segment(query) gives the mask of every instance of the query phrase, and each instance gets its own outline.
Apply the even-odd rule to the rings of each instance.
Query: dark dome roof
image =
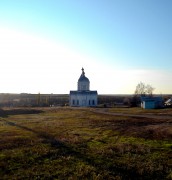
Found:
[[[78,78],[78,82],[85,81],[89,82],[89,80],[85,75],[81,75],[79,79]]]
[[[78,78],[78,82],[84,82],[82,81],[89,82],[89,80],[85,75],[84,69],[82,67],[82,73],[79,79]]]

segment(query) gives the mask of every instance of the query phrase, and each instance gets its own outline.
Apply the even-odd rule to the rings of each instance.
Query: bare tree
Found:
[[[147,95],[152,96],[153,92],[155,89],[156,88],[154,88],[149,84],[145,85],[145,83],[141,82],[136,86],[135,95],[140,96],[146,96]]]
[[[152,96],[153,95],[153,91],[156,89],[154,88],[150,85],[148,84],[146,87],[146,91],[147,95]]]
[[[135,95],[144,96],[146,95],[146,85],[142,82],[141,82],[136,86]]]

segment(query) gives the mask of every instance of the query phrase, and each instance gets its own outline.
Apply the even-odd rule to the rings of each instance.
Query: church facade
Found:
[[[79,78],[78,81],[77,87],[77,91],[70,91],[69,105],[71,106],[80,107],[92,107],[97,106],[97,91],[90,91],[90,82],[89,80],[85,75],[84,69],[82,67],[82,73]]]

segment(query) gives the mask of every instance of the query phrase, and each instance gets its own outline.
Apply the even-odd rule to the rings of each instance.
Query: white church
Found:
[[[76,91],[70,91],[69,105],[71,106],[82,107],[92,107],[97,106],[97,91],[90,91],[90,82],[89,80],[85,75],[84,69],[82,67],[82,73],[79,79],[78,80],[78,90]]]

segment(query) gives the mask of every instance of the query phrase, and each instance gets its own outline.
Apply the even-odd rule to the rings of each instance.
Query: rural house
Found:
[[[154,97],[141,97],[141,107],[145,109],[152,109],[161,108],[165,105],[163,105],[163,101],[162,97],[158,96]]]
[[[85,75],[84,69],[82,67],[82,73],[79,79],[78,80],[78,90],[76,91],[70,91],[69,104],[70,106],[85,107],[97,106],[97,91],[90,91],[90,82],[89,80]]]

